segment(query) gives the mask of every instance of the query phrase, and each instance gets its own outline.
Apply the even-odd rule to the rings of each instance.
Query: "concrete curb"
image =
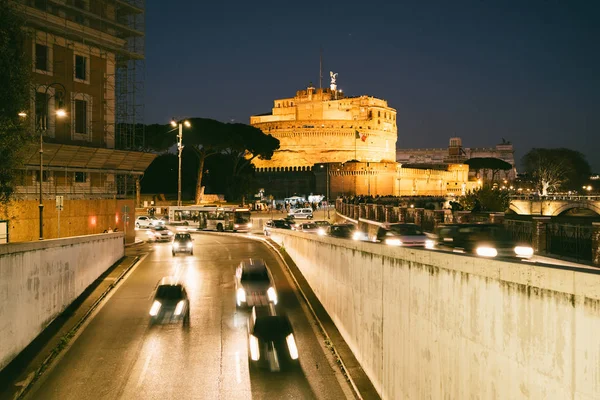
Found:
[[[228,233],[200,231],[196,231],[195,233],[223,236],[240,235],[244,235],[244,237],[262,242],[269,246],[281,259],[305,303],[310,311],[313,318],[316,321],[325,341],[325,346],[330,349],[336,361],[341,372],[347,381],[349,383],[353,393],[357,399],[364,400],[356,384],[351,376],[348,372],[348,369],[338,352],[322,322],[318,317],[317,314],[304,291],[303,291],[290,267],[289,266],[284,256],[276,246],[276,243],[267,238],[259,237],[253,234],[239,234],[230,232]]]
[[[131,264],[124,269],[120,274],[104,291],[94,302],[83,316],[61,339],[58,345],[54,348],[35,371],[32,378],[23,387],[20,392],[15,395],[14,400],[24,399],[28,392],[42,375],[52,362],[62,351],[89,317],[96,309],[101,302],[115,287],[123,278],[140,260],[142,256],[136,256]]]

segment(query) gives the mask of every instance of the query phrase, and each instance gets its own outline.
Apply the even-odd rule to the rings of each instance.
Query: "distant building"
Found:
[[[501,172],[497,179],[515,180],[517,174],[515,165],[513,145],[504,139],[502,143],[490,148],[471,148],[463,147],[461,138],[453,137],[450,141],[448,148],[431,148],[409,149],[400,149],[396,151],[396,161],[406,166],[412,167],[425,166],[442,166],[452,164],[460,164],[471,158],[498,158],[512,165],[512,169],[506,172]],[[491,173],[489,170],[487,179],[491,178]],[[473,175],[477,174],[476,170],[471,172]],[[478,175],[481,177],[481,170]]]

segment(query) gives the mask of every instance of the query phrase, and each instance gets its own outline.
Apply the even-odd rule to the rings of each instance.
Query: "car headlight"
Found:
[[[401,240],[396,238],[386,238],[385,240],[385,244],[392,246],[400,246],[403,244]]]
[[[178,249],[179,248],[179,244],[178,242],[174,242],[173,245],[174,249]]]
[[[294,360],[298,359],[298,352],[295,340],[293,334],[289,334],[286,338],[286,340],[290,354],[290,357]]]
[[[188,249],[191,248],[192,248],[193,244],[192,242],[188,242],[186,245]]]
[[[242,288],[238,288],[236,295],[237,299],[237,304],[240,305],[245,302],[246,302],[246,297],[245,290]]]
[[[361,239],[363,235],[362,236],[362,232],[358,231],[355,231],[352,236],[353,240],[359,240]]]
[[[518,246],[514,248],[515,254],[520,257],[531,257],[534,253],[534,252],[533,248],[526,246]]]
[[[174,314],[175,315],[177,316],[181,314],[183,310],[184,304],[185,306],[185,302],[186,301],[182,300],[178,302],[175,309]]]
[[[326,233],[324,229],[323,228],[319,228],[317,232],[318,234],[318,235],[322,236],[326,235]]]
[[[172,231],[168,231],[168,235],[171,236],[173,236],[173,232]]]
[[[269,288],[267,291],[268,300],[274,303],[275,304],[277,304],[277,294],[274,288],[275,287],[269,287]]]
[[[151,237],[153,236],[153,232],[151,231],[147,231],[147,235]]]
[[[155,300],[152,305],[150,310],[149,315],[154,317],[155,316],[157,315],[161,307],[161,303],[159,301]]]
[[[241,226],[238,224],[234,224],[234,228],[238,228]]]
[[[249,335],[250,349],[250,356],[253,361],[258,361],[260,357],[259,342],[257,338],[253,335]]]
[[[429,249],[433,249],[434,247],[434,241],[429,239],[428,238],[425,242],[425,248]]]
[[[476,254],[483,257],[496,257],[498,253],[496,249],[491,247],[484,246],[476,248]]]
[[[248,228],[252,228],[253,226],[253,224],[252,223],[248,223],[247,226]]]

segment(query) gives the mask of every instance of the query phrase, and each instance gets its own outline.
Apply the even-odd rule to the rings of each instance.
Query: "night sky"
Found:
[[[274,99],[291,97],[310,82],[319,87],[319,48],[323,47],[323,86],[329,86],[329,71],[338,72],[338,86],[348,95],[370,95],[384,99],[397,110],[398,148],[447,147],[450,136],[462,137],[464,147],[490,147],[506,139],[515,145],[517,162],[531,147],[566,147],[582,151],[596,173],[600,170],[600,1],[409,1],[306,1],[298,2],[231,0],[214,1],[146,1],[146,56],[145,109],[146,123],[167,123],[171,117],[202,117],[248,123],[250,115],[270,112]]]

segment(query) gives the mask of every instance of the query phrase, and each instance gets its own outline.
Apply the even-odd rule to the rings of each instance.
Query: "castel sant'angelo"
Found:
[[[449,193],[461,194],[471,186],[468,180],[468,165],[449,165],[446,171],[425,169],[406,169],[396,162],[396,144],[398,136],[396,120],[397,113],[385,100],[366,95],[351,97],[338,90],[336,81],[337,75],[331,72],[331,84],[329,88],[316,88],[311,85],[304,90],[299,90],[294,97],[274,100],[272,113],[251,116],[250,124],[280,140],[280,148],[274,154],[271,160],[252,160],[260,180],[271,194],[278,198],[299,194],[319,193],[324,194],[328,191],[331,199],[343,194],[392,195],[445,195]]]

